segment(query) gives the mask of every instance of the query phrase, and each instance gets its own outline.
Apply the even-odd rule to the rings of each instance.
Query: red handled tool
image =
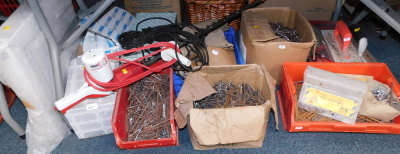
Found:
[[[345,22],[340,20],[341,21],[337,21],[336,26],[334,30],[334,35],[336,42],[337,42],[340,49],[341,53],[343,57],[343,58],[350,59],[350,56],[348,52],[348,48],[351,43],[352,37],[352,35],[348,27]]]

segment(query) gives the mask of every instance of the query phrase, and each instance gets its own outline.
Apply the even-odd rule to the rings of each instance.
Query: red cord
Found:
[[[161,65],[154,66],[154,65],[150,66],[146,66],[138,62],[144,59],[154,55],[163,51],[167,49],[172,49],[176,50],[176,52],[180,53],[179,48],[175,48],[175,44],[167,42],[159,42],[153,44],[133,49],[122,51],[112,53],[107,55],[107,58],[122,61],[127,63],[115,69],[114,72],[118,72],[116,70],[120,70],[127,67],[131,65],[136,65],[135,69],[136,68],[141,67],[147,69],[147,70],[132,77],[120,81],[112,80],[108,82],[102,82],[95,79],[89,75],[85,68],[84,71],[84,77],[89,86],[101,91],[114,91],[131,84],[155,72],[160,72],[173,64],[178,60],[172,59],[171,61],[167,62],[164,61]],[[150,54],[140,58],[133,61],[117,58],[117,57],[121,55],[135,52],[152,48],[163,48]],[[115,78],[115,73],[114,76]]]

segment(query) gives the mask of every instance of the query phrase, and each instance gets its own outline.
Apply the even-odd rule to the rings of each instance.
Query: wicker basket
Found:
[[[222,19],[227,16],[231,13],[235,11],[240,9],[244,4],[245,0],[185,0],[186,4],[186,9],[188,17],[188,23],[193,24],[211,19]],[[241,19],[237,19],[229,23],[229,26],[231,26],[235,28],[235,30],[239,30],[240,20]]]

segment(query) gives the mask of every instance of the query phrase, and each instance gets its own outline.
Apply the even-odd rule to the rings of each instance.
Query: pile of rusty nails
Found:
[[[293,42],[300,42],[303,40],[300,37],[298,32],[297,31],[297,30],[284,26],[281,22],[275,23],[269,22],[270,26],[274,32],[276,36],[277,36],[288,41]]]
[[[134,83],[130,85],[128,90],[129,96],[128,100],[130,104],[127,109],[127,123],[128,141],[135,141],[157,139],[170,138],[171,128],[169,110],[169,75],[153,74]]]
[[[243,83],[238,85],[236,85],[232,82],[224,83],[226,82],[221,81],[217,83],[212,87],[216,90],[216,93],[215,93],[200,100],[194,102],[194,108],[202,109],[221,108],[226,108],[242,106],[253,106],[260,105],[265,103],[265,99],[261,96],[261,91],[256,89],[251,86],[251,85]]]

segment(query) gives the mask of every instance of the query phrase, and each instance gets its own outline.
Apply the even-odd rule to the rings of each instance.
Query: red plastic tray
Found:
[[[304,72],[307,66],[311,66],[336,73],[367,75],[373,76],[375,80],[377,80],[388,85],[393,84],[395,94],[400,97],[400,86],[390,71],[386,64],[382,63],[338,63],[298,62],[288,62],[283,64],[283,74],[280,89],[277,93],[284,129],[290,132],[305,132],[309,131],[316,132],[351,132],[374,133],[379,133],[400,134],[400,117],[395,118],[393,123],[355,123],[355,126],[340,122],[313,122],[295,121],[294,113],[297,100],[297,96],[294,82],[303,81]]]
[[[0,0],[0,9],[3,15],[7,17],[11,15],[19,6],[19,5],[18,1],[14,0]]]
[[[127,108],[129,103],[127,99],[128,98],[127,87],[122,88],[117,91],[117,95],[114,109],[112,119],[112,127],[116,141],[117,146],[122,149],[133,149],[150,148],[157,147],[174,146],[178,145],[178,136],[177,127],[174,118],[174,113],[175,109],[174,104],[173,76],[173,70],[169,68],[161,72],[160,74],[170,74],[170,89],[169,87],[170,95],[170,112],[171,134],[171,138],[157,139],[152,140],[136,141],[126,141],[128,135],[126,129],[127,123],[126,125]]]

